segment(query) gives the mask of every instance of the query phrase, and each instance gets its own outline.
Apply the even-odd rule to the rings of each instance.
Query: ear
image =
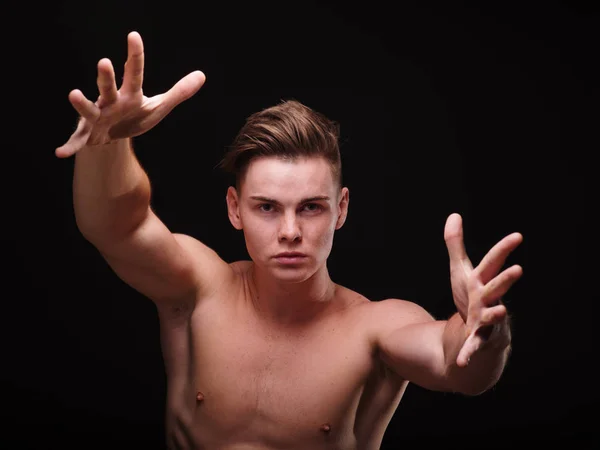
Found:
[[[342,227],[346,220],[348,212],[349,198],[349,189],[345,186],[341,191],[340,198],[338,204],[338,218],[336,224],[336,231]]]
[[[240,216],[239,198],[236,189],[232,186],[230,186],[227,191],[226,198],[229,219],[234,228],[238,230],[242,230],[242,222]]]

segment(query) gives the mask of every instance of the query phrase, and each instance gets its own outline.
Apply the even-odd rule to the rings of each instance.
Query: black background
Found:
[[[126,55],[126,34],[133,29],[142,33],[146,54],[145,95],[162,93],[189,71],[201,69],[208,77],[199,94],[177,107],[160,125],[136,140],[137,155],[153,181],[153,207],[171,230],[191,234],[214,248],[228,261],[246,257],[242,236],[227,221],[224,197],[228,181],[215,166],[248,114],[293,97],[341,122],[344,179],[351,192],[349,220],[337,234],[329,264],[332,278],[374,300],[392,297],[414,300],[440,318],[453,312],[443,225],[451,211],[463,214],[467,251],[475,264],[503,235],[520,230],[525,241],[507,262],[522,264],[525,275],[505,297],[514,325],[514,349],[504,375],[495,388],[475,398],[432,392],[410,385],[385,435],[383,449],[410,448],[446,443],[464,448],[501,448],[514,443],[553,444],[589,449],[597,441],[598,403],[596,317],[598,258],[594,216],[598,201],[594,155],[598,150],[598,9],[577,2],[503,3],[429,2],[388,4],[381,2],[213,3],[191,2],[62,2],[15,5],[6,13],[3,44],[4,130],[2,247],[4,251],[2,309],[2,416],[0,440],[1,449],[92,448],[164,448],[163,420],[165,381],[154,305],[119,280],[76,229],[72,206],[73,159],[56,159],[53,150],[67,140],[77,120],[66,94],[76,87],[95,100],[96,61],[109,56],[120,79]]]

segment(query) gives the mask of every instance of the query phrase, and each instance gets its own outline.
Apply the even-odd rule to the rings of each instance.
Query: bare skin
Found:
[[[149,131],[179,103],[191,97],[205,83],[204,73],[197,71],[186,76],[165,93],[150,98],[142,95],[143,47],[140,35],[130,32],[123,85],[117,90],[112,62],[105,58],[98,63],[99,100],[92,102],[76,89],[68,97],[81,117],[74,134],[55,153],[60,158],[75,155],[74,204],[79,230],[93,244],[120,278],[155,302],[160,319],[162,348],[168,380],[166,418],[167,444],[170,449],[379,449],[386,428],[409,382],[431,389],[475,395],[493,386],[501,375],[510,347],[510,326],[502,298],[523,272],[518,264],[501,271],[508,256],[523,240],[518,232],[506,236],[474,267],[464,249],[462,219],[457,213],[448,217],[444,233],[449,255],[452,292],[457,311],[449,320],[435,320],[421,306],[400,299],[373,301],[331,281],[326,265],[335,233],[347,220],[349,189],[337,187],[328,164],[320,157],[286,161],[275,158],[260,158],[251,162],[238,192],[231,186],[226,197],[231,225],[243,232],[251,260],[227,264],[212,250],[192,237],[170,232],[149,207],[149,181],[133,156],[129,139]],[[281,251],[304,253],[296,259],[280,256]]]
[[[167,424],[169,448],[278,449],[379,449],[385,430],[406,388],[407,381],[392,372],[377,358],[374,344],[375,324],[369,318],[370,302],[362,296],[337,285],[335,295],[315,317],[301,324],[275,326],[258,315],[251,299],[249,281],[250,262],[233,263],[236,282],[202,301],[194,310],[181,314],[161,313],[163,348],[168,374]]]

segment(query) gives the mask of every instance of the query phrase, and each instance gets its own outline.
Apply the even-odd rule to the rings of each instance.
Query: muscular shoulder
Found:
[[[372,302],[373,308],[377,310],[375,314],[379,320],[385,320],[387,317],[396,323],[400,323],[402,325],[425,322],[434,320],[431,314],[418,304],[410,301],[393,298],[383,300],[374,302]]]
[[[381,337],[398,329],[413,324],[430,322],[435,320],[431,314],[419,305],[413,302],[405,300],[393,298],[374,301],[368,300],[357,305],[357,312],[369,340],[375,348],[376,343]]]
[[[381,300],[372,300],[350,290],[346,289],[347,293],[346,295],[349,300],[350,305],[364,321],[380,325],[383,323],[390,321],[398,325],[406,325],[410,324],[430,321],[434,320],[433,316],[425,309],[416,303],[406,300],[394,298],[390,298]]]

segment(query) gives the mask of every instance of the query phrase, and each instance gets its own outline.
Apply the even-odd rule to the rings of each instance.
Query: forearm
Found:
[[[75,216],[78,228],[86,238],[96,244],[114,241],[125,235],[139,225],[146,216],[149,209],[151,191],[149,179],[134,154],[130,140],[126,139],[100,146],[86,147],[76,154],[73,183],[73,196]]]
[[[497,383],[505,367],[510,351],[510,327],[507,317],[502,325],[495,325],[495,329],[479,350],[474,353],[466,367],[459,367],[456,363],[457,357],[467,337],[466,324],[457,312],[446,323],[443,335],[443,344],[448,380],[454,391],[461,392],[468,395],[477,395],[487,390]]]

